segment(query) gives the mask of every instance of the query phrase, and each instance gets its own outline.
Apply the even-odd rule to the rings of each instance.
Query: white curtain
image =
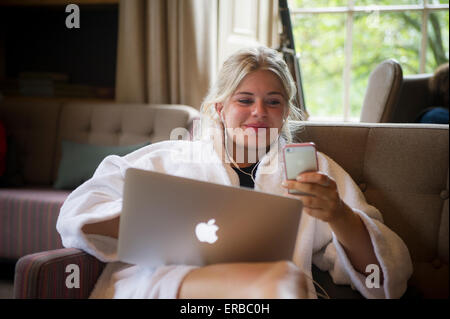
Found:
[[[202,100],[206,94],[211,83],[215,77],[217,53],[217,0],[121,0],[119,7],[119,31],[116,88],[116,101],[131,103],[153,103],[184,104],[199,108]]]

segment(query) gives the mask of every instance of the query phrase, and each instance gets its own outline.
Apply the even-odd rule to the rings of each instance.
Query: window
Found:
[[[404,74],[431,73],[440,65],[449,61],[449,0],[306,0],[289,0],[289,5],[296,48],[299,55],[306,106],[311,120],[358,121],[370,72],[380,63],[392,57],[401,63]]]

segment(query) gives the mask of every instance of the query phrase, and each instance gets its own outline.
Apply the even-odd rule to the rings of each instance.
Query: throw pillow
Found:
[[[62,141],[62,155],[58,171],[58,176],[53,186],[55,189],[74,189],[92,177],[97,167],[106,156],[113,155],[124,156],[130,153],[150,144],[149,142],[135,145],[121,146],[105,146],[79,143],[68,141]]]

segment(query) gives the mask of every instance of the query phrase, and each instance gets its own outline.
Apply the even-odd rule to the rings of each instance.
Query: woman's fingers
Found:
[[[300,182],[291,180],[287,180],[283,182],[282,186],[288,189],[295,190],[315,196],[324,199],[328,199],[332,200],[336,198],[334,195],[336,192],[334,189],[320,185],[321,184],[315,184],[308,182]]]
[[[337,187],[335,181],[330,177],[325,174],[318,172],[306,172],[298,175],[296,179],[298,182],[307,183],[311,183],[320,185],[326,188],[330,188],[334,189]]]
[[[342,210],[342,202],[339,196],[336,183],[333,179],[324,174],[317,172],[300,173],[296,180],[287,180],[283,182],[282,186],[289,190],[296,190],[310,195],[298,194],[290,194],[290,197],[294,197],[302,200],[303,204],[303,211],[309,215],[327,222],[331,221],[338,216]]]

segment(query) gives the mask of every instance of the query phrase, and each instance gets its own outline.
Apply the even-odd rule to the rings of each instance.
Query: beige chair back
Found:
[[[389,59],[380,64],[371,72],[363,103],[363,105],[360,117],[360,122],[374,123],[392,122],[390,121],[394,109],[399,99],[403,76],[401,65],[395,59]]]

